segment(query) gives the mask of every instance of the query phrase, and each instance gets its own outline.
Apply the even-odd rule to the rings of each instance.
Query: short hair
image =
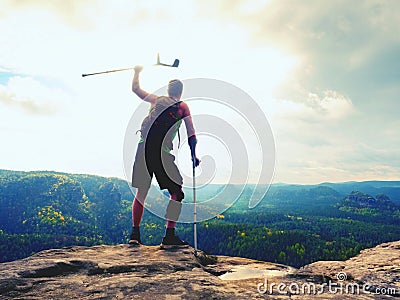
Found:
[[[180,97],[182,94],[183,88],[183,84],[180,80],[176,79],[174,79],[169,81],[167,91],[169,96],[172,97]]]

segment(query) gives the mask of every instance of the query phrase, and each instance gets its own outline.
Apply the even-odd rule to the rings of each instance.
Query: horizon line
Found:
[[[325,181],[317,183],[300,183],[278,182],[272,182],[269,184],[266,183],[260,184],[254,182],[242,183],[211,183],[206,185],[265,185],[299,185],[303,186],[312,185],[335,184],[344,183],[351,183],[374,182],[400,182],[400,178],[398,179],[362,179],[358,180],[336,181]],[[40,172],[57,173],[75,175],[84,175],[101,177],[106,178],[114,178],[126,181],[129,181],[125,178],[123,178],[116,176],[106,176],[97,174],[83,173],[74,173],[62,171],[46,170],[20,170],[4,169],[0,168],[0,171],[18,172],[27,173],[42,173]]]

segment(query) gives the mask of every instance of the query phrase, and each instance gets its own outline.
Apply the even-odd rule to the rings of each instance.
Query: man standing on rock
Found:
[[[200,161],[196,155],[196,145],[197,141],[191,115],[188,105],[180,100],[182,95],[183,88],[183,84],[180,80],[174,79],[169,82],[167,90],[168,96],[158,96],[149,93],[141,89],[139,82],[139,75],[143,68],[140,66],[135,66],[132,84],[132,90],[139,98],[151,104],[148,116],[143,120],[141,128],[141,138],[138,145],[133,168],[132,181],[132,186],[136,188],[136,193],[132,208],[132,217],[133,225],[129,243],[138,245],[142,244],[140,237],[140,224],[144,210],[144,203],[151,184],[151,181],[154,174],[159,185],[160,189],[167,189],[170,195],[170,199],[165,216],[167,220],[166,227],[166,232],[161,244],[163,248],[188,246],[187,242],[181,240],[175,233],[175,226],[180,214],[184,195],[182,188],[182,177],[174,161],[175,157],[170,153],[173,147],[173,140],[179,130],[182,120],[184,120],[187,132],[189,146],[190,146],[193,167],[199,166]]]

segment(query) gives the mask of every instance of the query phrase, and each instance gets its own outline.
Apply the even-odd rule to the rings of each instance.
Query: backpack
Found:
[[[157,98],[155,106],[148,116],[143,120],[140,131],[141,131],[141,136],[146,142],[146,143],[152,147],[160,147],[165,145],[168,149],[172,149],[172,141],[177,130],[179,135],[179,128],[181,119],[178,113],[179,106],[181,101],[177,101],[173,99],[168,97],[163,96]],[[176,129],[172,128],[174,126],[178,126]]]

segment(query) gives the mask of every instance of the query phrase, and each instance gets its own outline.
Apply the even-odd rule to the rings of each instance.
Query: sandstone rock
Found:
[[[360,254],[346,261],[321,261],[313,263],[302,268],[298,273],[309,274],[319,274],[333,278],[345,279],[342,282],[351,281],[357,282],[361,285],[371,285],[370,292],[379,292],[383,289],[385,290],[396,291],[396,296],[400,297],[400,241],[381,244],[374,248],[362,250]]]
[[[400,241],[381,245],[372,249],[365,250],[358,256],[344,262],[317,262],[298,270],[288,266],[242,258],[222,256],[208,256],[201,252],[195,254],[192,248],[164,251],[155,246],[132,247],[128,245],[83,247],[79,246],[43,251],[25,259],[0,264],[0,299],[267,299],[298,299],[302,298],[337,299],[384,299],[390,296],[367,294],[344,294],[324,292],[316,295],[308,295],[306,288],[313,284],[318,287],[325,283],[370,283],[373,288],[382,287],[395,287],[399,297],[400,255]],[[340,281],[335,277],[340,272],[346,272],[348,280]],[[279,284],[287,286],[282,289],[278,289]],[[303,286],[307,287],[302,291]]]

